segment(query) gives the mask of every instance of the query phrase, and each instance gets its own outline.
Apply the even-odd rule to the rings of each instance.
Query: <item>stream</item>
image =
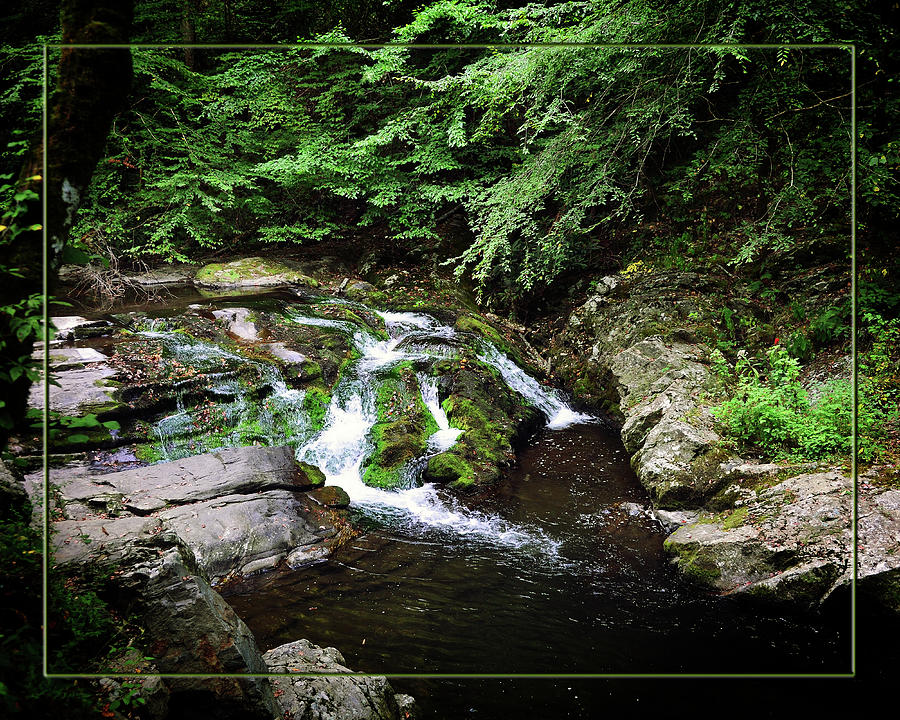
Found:
[[[467,494],[420,481],[426,458],[455,446],[463,432],[450,424],[442,402],[440,382],[428,370],[436,361],[453,356],[457,332],[428,314],[380,312],[387,338],[346,321],[314,317],[299,304],[289,309],[293,323],[332,327],[350,337],[358,356],[339,374],[322,427],[314,430],[299,411],[304,391],[289,388],[279,377],[269,377],[270,401],[293,412],[291,439],[299,459],[320,467],[329,485],[340,485],[351,497],[351,514],[363,532],[340,548],[324,563],[302,569],[275,571],[229,583],[220,592],[252,629],[262,651],[299,638],[340,649],[352,669],[369,673],[410,674],[846,673],[849,654],[848,610],[843,605],[803,614],[748,606],[733,598],[705,596],[685,584],[670,566],[661,547],[666,534],[649,512],[649,499],[637,481],[617,433],[600,420],[574,410],[559,392],[541,385],[487,340],[478,339],[478,359],[544,415],[544,426],[519,453],[516,464],[495,488]],[[413,363],[423,403],[438,429],[429,436],[427,454],[404,468],[404,482],[396,489],[383,489],[363,484],[360,473],[373,447],[370,435],[377,418],[377,390],[384,374],[400,362]],[[396,678],[395,690],[413,693],[431,717],[492,717],[496,684]],[[165,340],[188,359],[228,352],[153,329],[142,332]],[[170,457],[184,454],[172,432],[186,411],[181,407],[156,422],[155,431]],[[508,693],[522,712],[561,690],[550,685]],[[247,411],[236,398],[236,414]]]

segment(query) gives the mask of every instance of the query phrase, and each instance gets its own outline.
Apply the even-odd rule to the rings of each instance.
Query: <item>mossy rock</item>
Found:
[[[198,271],[194,279],[196,284],[208,287],[225,288],[260,287],[273,287],[289,285],[305,285],[311,287],[319,287],[318,281],[299,270],[277,261],[256,257],[238,259],[228,263],[217,263],[206,265]]]
[[[378,418],[372,428],[370,438],[374,445],[374,450],[367,459],[362,478],[364,483],[379,487],[397,487],[404,482],[403,472],[409,463],[425,453],[429,436],[438,429],[431,414],[423,403],[419,386],[411,365],[407,363],[401,363],[380,383],[376,396]]]
[[[326,478],[323,472],[317,467],[308,463],[302,462],[297,462],[295,485],[302,488],[316,488],[325,486]]]
[[[450,452],[444,452],[430,458],[422,476],[427,482],[444,483],[454,483],[458,485],[468,485],[474,482],[474,471],[471,465],[457,455]]]
[[[332,485],[317,488],[307,493],[308,497],[319,505],[328,508],[347,508],[350,504],[350,499],[346,492],[340,487]]]

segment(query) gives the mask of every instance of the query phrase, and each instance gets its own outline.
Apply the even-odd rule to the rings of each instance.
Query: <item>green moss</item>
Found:
[[[138,460],[150,464],[154,464],[162,461],[166,459],[164,453],[158,445],[154,444],[142,444],[134,446],[134,453]]]
[[[377,419],[371,430],[370,439],[374,446],[373,451],[367,459],[362,478],[366,484],[382,487],[395,487],[404,483],[403,471],[411,461],[423,455],[427,447],[427,438],[439,428],[422,400],[419,386],[410,363],[406,362],[397,365],[376,390]]]
[[[310,428],[314,431],[317,432],[323,428],[331,398],[330,394],[323,388],[319,386],[311,386],[306,389],[302,403],[303,411],[308,420]]]
[[[749,512],[745,506],[737,509],[726,517],[723,522],[722,527],[727,530],[733,529],[742,525],[745,523]]]
[[[304,487],[320,487],[325,485],[326,478],[323,472],[317,467],[308,463],[302,462],[297,463],[298,484]]]
[[[665,540],[664,545],[665,551],[676,555],[676,561],[679,569],[685,578],[697,584],[708,587],[714,587],[722,573],[714,561],[702,554],[697,544],[686,545]]]
[[[468,485],[474,482],[475,473],[471,465],[455,454],[447,452],[430,457],[425,472],[425,477],[429,482],[446,483],[455,483],[459,485]]]

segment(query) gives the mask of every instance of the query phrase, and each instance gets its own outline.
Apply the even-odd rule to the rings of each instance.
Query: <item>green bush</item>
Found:
[[[851,449],[851,391],[849,379],[833,381],[817,389],[817,398],[813,403],[799,381],[800,365],[783,346],[776,345],[767,352],[767,365],[761,374],[745,356],[739,357],[733,378],[725,378],[735,383],[733,396],[711,410],[723,432],[749,446],[754,446],[775,457],[793,456],[814,459],[848,456]]]

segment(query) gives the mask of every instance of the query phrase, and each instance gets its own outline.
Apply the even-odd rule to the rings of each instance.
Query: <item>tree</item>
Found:
[[[0,446],[4,446],[12,426],[24,418],[30,382],[28,362],[37,335],[45,250],[42,240],[42,216],[41,193],[45,193],[47,212],[47,258],[52,287],[67,237],[102,151],[115,113],[123,106],[131,81],[130,51],[126,49],[62,47],[55,89],[49,103],[46,154],[47,178],[43,171],[45,149],[42,136],[33,139],[15,184],[13,204],[0,235],[0,243],[6,251],[5,280],[0,289],[0,336],[0,380],[5,406],[0,408]],[[133,12],[133,3],[108,0],[66,0],[61,7],[62,45],[127,44]]]

